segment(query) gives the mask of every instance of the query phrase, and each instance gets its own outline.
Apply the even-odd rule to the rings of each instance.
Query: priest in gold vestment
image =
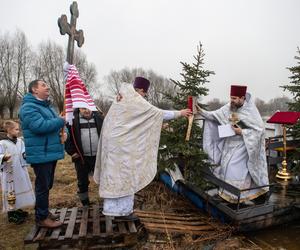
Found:
[[[179,111],[174,111],[162,110],[152,105],[145,99],[150,83],[148,80],[142,77],[137,77],[133,84],[123,84],[120,89],[120,96],[119,100],[114,101],[104,120],[100,136],[97,155],[94,174],[94,180],[99,186],[99,196],[104,199],[103,210],[103,214],[109,216],[120,217],[123,219],[136,219],[133,215],[134,194],[149,184],[155,177],[157,170],[157,156],[161,130],[163,119],[167,120],[190,115],[191,111],[187,109]]]

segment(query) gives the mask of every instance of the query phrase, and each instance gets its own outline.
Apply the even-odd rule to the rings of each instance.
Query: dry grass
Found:
[[[164,234],[150,234],[140,242],[134,249],[151,249],[156,250],[187,249],[191,250],[196,249],[203,249],[204,245],[214,244],[218,241],[226,239],[230,236],[230,231],[216,230],[210,234],[195,238],[189,235],[175,235],[168,232]],[[163,185],[159,182],[154,182],[136,195],[136,207],[140,209],[161,211],[162,213],[167,212],[185,212],[194,211],[195,209],[190,203],[183,198],[172,193]],[[56,208],[80,206],[80,203],[77,197],[77,186],[76,173],[70,157],[66,156],[64,160],[58,162],[56,170],[54,186],[50,193],[50,207]],[[28,209],[30,215],[27,221],[20,225],[11,224],[7,222],[7,218],[5,214],[0,214],[0,250],[15,250],[24,249],[23,239],[30,230],[34,223],[34,209]],[[92,202],[100,203],[97,187],[92,180],[90,186],[90,197]],[[207,222],[213,224],[216,229],[225,227],[203,215]],[[34,175],[32,169],[28,168],[32,182],[34,183]],[[25,249],[37,249],[34,245]],[[222,249],[221,247],[214,249]]]
[[[76,173],[72,163],[71,162],[70,157],[66,156],[64,160],[58,162],[56,169],[54,186],[50,193],[50,207],[68,207],[79,206],[80,204],[76,194],[77,190]],[[31,214],[24,224],[18,225],[8,223],[6,214],[0,213],[0,249],[14,249],[18,250],[24,248],[23,240],[26,235],[34,224],[34,208],[26,210]],[[92,200],[97,200],[97,189],[95,184],[91,183],[91,194]],[[32,168],[28,167],[28,169],[34,187],[34,174]],[[1,210],[2,208],[2,199],[1,200]],[[0,189],[0,194],[2,198],[2,194]]]

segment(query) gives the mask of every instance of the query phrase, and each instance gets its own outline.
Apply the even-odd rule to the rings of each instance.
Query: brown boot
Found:
[[[47,218],[43,220],[38,222],[37,224],[39,227],[52,228],[56,228],[62,226],[62,222],[58,221],[55,221],[51,219],[48,216]]]
[[[59,219],[61,217],[57,214],[54,214],[50,212],[49,211],[48,218],[49,218],[54,221]]]

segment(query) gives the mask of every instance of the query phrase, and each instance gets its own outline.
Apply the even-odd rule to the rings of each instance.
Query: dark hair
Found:
[[[37,88],[39,80],[40,81],[42,80],[39,79],[35,79],[37,80],[33,80],[33,81],[29,83],[28,87],[28,91],[31,93],[33,93],[33,88]]]

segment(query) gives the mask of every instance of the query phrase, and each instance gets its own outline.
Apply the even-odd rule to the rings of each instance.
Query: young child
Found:
[[[35,198],[31,183],[26,166],[25,155],[25,149],[23,141],[18,138],[19,132],[19,124],[10,120],[3,123],[3,127],[7,134],[7,138],[0,140],[0,177],[2,189],[2,194],[3,212],[8,212],[8,221],[18,224],[23,223],[28,214],[28,213],[20,209],[30,206],[34,206],[35,202]]]

